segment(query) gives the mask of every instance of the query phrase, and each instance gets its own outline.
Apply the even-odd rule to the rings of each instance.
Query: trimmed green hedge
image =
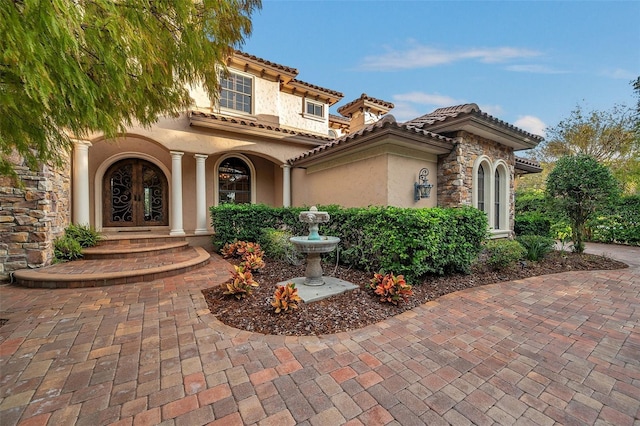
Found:
[[[482,243],[487,236],[487,222],[485,214],[476,209],[466,207],[446,209],[439,208],[419,209],[388,207],[342,208],[335,206],[318,206],[319,210],[329,212],[331,219],[330,223],[320,225],[320,234],[341,237],[338,254],[340,262],[367,271],[381,271],[404,275],[411,281],[429,274],[443,274],[453,272],[467,272],[482,249]],[[298,214],[308,208],[274,208],[263,205],[240,205],[227,204],[210,208],[215,233],[213,246],[222,247],[225,243],[240,240],[260,242],[263,237],[263,230],[268,228],[289,230],[293,235],[308,235],[308,226],[298,220]],[[330,256],[336,257],[335,251]]]

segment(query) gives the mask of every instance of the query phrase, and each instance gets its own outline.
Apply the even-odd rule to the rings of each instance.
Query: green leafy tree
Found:
[[[547,129],[546,141],[536,148],[536,157],[548,167],[563,156],[586,155],[590,156],[611,169],[612,173],[623,183],[626,191],[630,193],[637,191],[640,184],[640,139],[636,130],[637,122],[637,116],[632,109],[622,105],[617,105],[607,111],[586,111],[578,104],[568,117],[562,120],[555,126]]]
[[[250,15],[261,6],[261,0],[200,0],[196,1],[146,0],[3,0],[0,6],[0,174],[10,174],[13,170],[11,159],[17,152],[31,168],[48,161],[59,165],[70,147],[70,135],[81,137],[91,132],[102,132],[107,137],[115,137],[131,124],[152,125],[160,115],[173,115],[182,111],[192,103],[188,90],[188,85],[201,83],[212,98],[217,94],[219,72],[233,48],[239,46],[251,30]]]
[[[619,184],[608,168],[592,157],[580,154],[575,156],[568,156],[560,158],[547,179],[546,190],[548,195],[553,198],[555,206],[567,217],[572,229],[572,238],[575,252],[582,253],[585,247],[585,224],[597,210],[619,196]]]

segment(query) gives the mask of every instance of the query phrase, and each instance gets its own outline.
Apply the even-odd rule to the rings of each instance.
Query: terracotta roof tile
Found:
[[[527,158],[516,156],[515,159],[515,169],[522,171],[526,173],[538,173],[542,171],[542,168],[539,162],[535,160]]]
[[[305,86],[317,91],[325,92],[335,97],[341,98],[344,96],[343,93],[330,89],[324,88],[320,86],[314,85],[313,84],[296,79],[294,79],[289,82],[292,84],[297,84],[303,86]]]
[[[316,140],[320,143],[328,141],[332,141],[335,139],[328,136],[323,136],[309,133],[301,132],[281,127],[266,123],[238,118],[210,112],[206,112],[194,110],[190,110],[190,117],[195,117],[216,120],[221,122],[241,125],[253,128],[261,129],[288,134],[294,136],[301,136]]]
[[[322,152],[334,149],[339,146],[343,146],[366,135],[378,132],[388,128],[394,128],[406,132],[426,136],[437,141],[447,143],[453,144],[453,139],[424,130],[413,127],[409,127],[402,123],[397,123],[392,115],[387,115],[381,120],[363,128],[356,132],[346,135],[315,148],[287,161],[292,165],[298,161],[312,157]]]
[[[243,57],[263,64],[270,67],[282,70],[282,71],[287,73],[296,75],[299,73],[297,69],[273,62],[264,59],[238,50],[234,50],[234,55]]]
[[[442,108],[437,109],[430,113],[404,123],[409,126],[423,129],[435,124],[445,122],[448,120],[456,118],[462,115],[477,115],[490,122],[499,126],[519,133],[534,140],[539,141],[543,139],[541,136],[535,135],[481,111],[477,104],[472,103]]]
[[[364,92],[360,97],[340,107],[337,111],[342,114],[342,111],[348,110],[352,106],[358,102],[364,100],[375,104],[379,106],[388,110],[392,109],[396,106],[393,103],[389,102],[369,96]]]

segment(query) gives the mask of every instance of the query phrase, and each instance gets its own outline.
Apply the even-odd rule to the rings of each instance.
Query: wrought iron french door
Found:
[[[155,165],[147,161],[139,159],[127,159],[115,163],[110,167],[105,175],[103,185],[104,191],[103,226],[114,227],[163,226],[168,225],[168,199],[167,180],[162,171]]]

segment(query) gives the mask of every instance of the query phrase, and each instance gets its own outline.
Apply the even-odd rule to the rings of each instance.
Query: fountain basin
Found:
[[[320,236],[320,239],[311,239],[307,236],[295,236],[288,239],[300,253],[327,253],[333,251],[337,246],[340,241],[340,238],[331,236]]]

